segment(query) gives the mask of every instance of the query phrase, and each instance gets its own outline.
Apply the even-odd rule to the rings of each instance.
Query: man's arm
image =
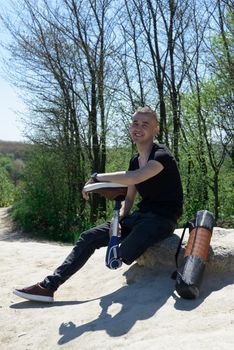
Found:
[[[160,162],[153,160],[149,160],[145,166],[139,169],[131,171],[125,171],[109,173],[101,173],[96,176],[97,180],[103,182],[107,181],[112,182],[114,182],[130,186],[137,184],[146,180],[156,175],[161,172],[164,168],[164,167]]]

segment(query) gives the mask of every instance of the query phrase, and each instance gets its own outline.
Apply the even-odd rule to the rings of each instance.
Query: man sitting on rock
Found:
[[[148,107],[142,107],[137,109],[132,118],[130,128],[130,132],[132,139],[136,145],[138,153],[131,159],[128,171],[115,172],[111,173],[95,173],[86,184],[97,182],[114,182],[128,186],[126,197],[120,212],[121,238],[121,243],[119,249],[119,257],[125,264],[130,264],[145,252],[147,248],[164,239],[173,233],[182,211],[183,196],[180,176],[176,162],[173,156],[165,146],[154,142],[155,137],[159,131],[156,113]],[[82,233],[79,239],[71,252],[62,264],[55,270],[53,274],[48,276],[41,282],[29,287],[22,289],[15,289],[14,294],[26,299],[38,301],[51,302],[54,300],[54,293],[58,288],[62,284],[81,268],[95,251],[97,249],[108,245],[109,239],[110,221]],[[137,192],[141,195],[141,201],[137,204],[138,209],[131,214],[129,214],[134,202]],[[83,192],[83,196],[88,199],[87,193]]]

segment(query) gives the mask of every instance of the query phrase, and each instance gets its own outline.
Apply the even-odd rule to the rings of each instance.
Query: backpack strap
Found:
[[[175,263],[178,270],[178,258],[181,248],[185,233],[186,230],[189,226],[189,222],[187,222],[184,226],[182,234],[178,245],[177,250],[175,254]]]
[[[175,255],[175,258],[176,270],[172,273],[171,278],[175,280],[177,276],[178,264],[178,258],[181,248],[185,233],[186,230],[189,226],[190,228],[190,223],[188,220],[184,225],[183,231],[179,242],[177,248]]]

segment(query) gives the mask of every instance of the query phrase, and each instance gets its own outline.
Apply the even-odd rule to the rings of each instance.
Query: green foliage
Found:
[[[225,173],[232,173],[230,155],[226,152],[231,146],[231,121],[233,117],[229,104],[228,95],[227,91],[217,77],[212,80],[200,82],[199,95],[197,91],[188,92],[182,96],[182,118],[183,138],[181,141],[180,163],[182,176],[184,185],[185,201],[185,210],[183,218],[188,214],[189,217],[193,217],[197,210],[206,208],[214,212],[217,218],[222,220],[226,226],[230,221],[230,211],[233,206],[231,198],[233,198],[233,187],[230,182],[225,179]],[[227,189],[226,184],[228,183],[230,195],[225,195]]]
[[[184,196],[184,211],[179,223],[179,227],[182,227],[184,223],[193,218],[198,210],[207,209],[214,213],[214,193],[212,189],[213,183],[213,178],[214,174],[212,169],[208,165],[208,176],[204,177],[201,171],[199,163],[194,157],[188,173],[188,162],[187,153],[181,152],[180,170],[183,184]],[[234,214],[233,210],[234,204],[234,192],[233,188],[234,178],[233,168],[231,166],[231,159],[226,155],[225,161],[222,167],[219,177],[219,218],[216,224],[223,227],[234,227]],[[205,187],[205,181],[208,181],[208,190],[207,195],[204,191]]]
[[[55,152],[43,149],[38,149],[33,154],[25,169],[22,190],[13,208],[13,219],[26,231],[30,231],[36,234],[43,235],[50,239],[54,239],[62,241],[68,241],[72,242],[74,238],[74,234],[77,230],[76,226],[79,219],[76,212],[67,210],[68,202],[68,192],[67,179],[61,155]]]
[[[13,155],[0,155],[0,207],[12,205],[14,201],[17,189],[16,188],[15,183],[13,180],[12,174],[12,170],[14,167],[15,161]]]
[[[220,185],[219,189],[220,201],[220,205],[219,226],[228,227],[234,227],[234,185],[234,175],[233,168],[231,162],[231,158],[227,157],[223,167],[220,174]]]
[[[114,147],[108,148],[107,157],[106,168],[106,172],[124,171],[128,170],[130,158],[132,157],[132,149],[129,147],[120,147],[116,146]],[[107,214],[106,216],[109,220],[113,215],[113,204],[111,201],[107,201]],[[100,223],[102,222],[97,222]]]
[[[15,188],[11,181],[10,182],[9,176],[7,172],[4,168],[0,166],[0,207],[6,207],[12,205],[13,202],[15,197]]]
[[[112,172],[116,171],[127,170],[129,166],[129,162],[132,155],[132,149],[129,147],[121,147],[115,146],[117,147],[112,147],[108,149],[107,155],[106,170],[108,172]]]

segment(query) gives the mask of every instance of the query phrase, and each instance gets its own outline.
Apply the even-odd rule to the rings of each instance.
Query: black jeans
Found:
[[[144,253],[147,248],[164,239],[173,233],[177,223],[175,221],[150,212],[144,213],[137,211],[132,214],[124,218],[121,223],[122,229],[122,241],[119,249],[120,257],[122,258],[123,262],[129,265],[141,255]],[[110,222],[106,223],[83,232],[70,253],[62,264],[62,265],[57,268],[52,275],[47,276],[41,283],[41,285],[54,291],[63,283],[82,267],[94,252],[95,250],[108,245],[109,241],[109,234]]]

